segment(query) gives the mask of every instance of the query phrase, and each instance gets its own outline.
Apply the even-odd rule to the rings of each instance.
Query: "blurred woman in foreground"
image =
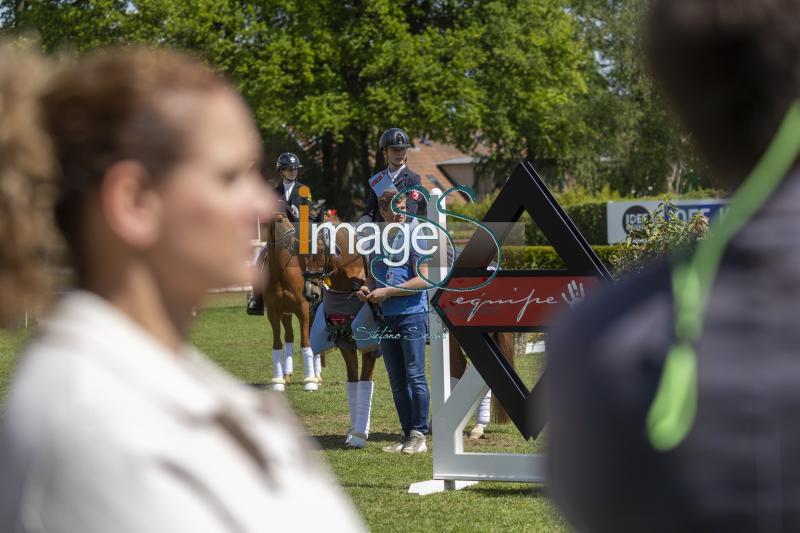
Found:
[[[353,508],[312,451],[281,399],[257,394],[230,377],[185,343],[193,308],[201,303],[209,289],[247,281],[252,220],[276,210],[275,202],[257,174],[260,140],[244,102],[225,81],[200,63],[181,54],[140,48],[100,52],[59,73],[42,96],[42,114],[60,172],[54,218],[71,254],[79,288],[67,294],[57,305],[22,357],[8,397],[0,442],[0,531],[95,532],[248,532],[285,529],[362,530]]]

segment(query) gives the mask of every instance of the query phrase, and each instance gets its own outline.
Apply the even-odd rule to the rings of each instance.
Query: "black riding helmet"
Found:
[[[278,158],[276,166],[279,171],[285,168],[294,168],[298,169],[303,168],[299,158],[295,154],[291,153],[282,153]]]
[[[393,148],[408,148],[410,145],[409,137],[401,128],[390,128],[381,135],[379,142],[380,149]]]

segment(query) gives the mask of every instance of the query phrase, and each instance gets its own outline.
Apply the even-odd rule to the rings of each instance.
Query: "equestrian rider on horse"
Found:
[[[385,222],[378,207],[378,198],[383,191],[390,187],[401,191],[409,186],[421,184],[420,176],[406,166],[407,150],[411,144],[408,136],[401,128],[390,128],[381,135],[379,142],[379,147],[387,164],[387,168],[374,175],[369,181],[371,190],[365,211],[360,218],[358,222]],[[411,191],[407,197],[407,205],[406,210],[412,214],[420,213],[424,215],[427,209],[424,196],[417,191]]]
[[[302,165],[298,156],[289,152],[279,155],[276,166],[282,181],[274,188],[280,198],[286,216],[291,223],[299,223],[300,217],[300,206],[307,204],[312,200],[310,195],[306,198],[301,197],[297,192],[305,185],[297,179]],[[254,295],[249,299],[246,312],[251,315],[264,315],[263,299],[260,291],[254,291]],[[266,261],[267,246],[263,246],[257,257],[256,265],[262,268]],[[316,218],[310,216],[310,222],[322,223],[322,213],[320,212]]]

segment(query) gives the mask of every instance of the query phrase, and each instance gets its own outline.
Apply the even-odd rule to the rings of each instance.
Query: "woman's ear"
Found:
[[[115,163],[108,168],[103,178],[100,193],[100,198],[103,214],[111,230],[119,240],[134,248],[141,249],[149,247],[156,241],[161,230],[162,214],[162,204],[161,199],[154,187],[149,173],[141,163],[131,160],[124,160]]]

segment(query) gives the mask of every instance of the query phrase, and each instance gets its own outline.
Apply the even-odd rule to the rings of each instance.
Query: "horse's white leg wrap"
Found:
[[[486,394],[480,403],[477,409],[477,413],[476,420],[477,424],[481,425],[485,427],[489,424],[490,420],[491,392],[491,390],[486,392]]]
[[[288,342],[284,344],[283,361],[283,370],[285,374],[293,374],[293,351],[294,347],[293,343]]]
[[[315,391],[319,389],[314,374],[314,355],[313,350],[309,347],[301,347],[301,354],[303,359],[305,379],[303,381],[305,391]]]
[[[284,374],[282,362],[283,362],[283,349],[272,349],[272,356],[274,373],[274,377],[283,379]]]
[[[483,397],[476,410],[476,424],[469,433],[469,438],[475,440],[482,438],[484,435],[484,431],[490,420],[491,391],[487,391],[486,395]]]
[[[321,377],[321,354],[314,354],[313,357],[314,369],[314,373],[318,378]]]
[[[355,427],[356,431],[368,435],[369,433],[371,413],[371,407],[374,388],[374,381],[358,381],[358,406],[357,417]]]
[[[346,393],[349,411],[350,421],[350,426],[348,429],[348,434],[346,438],[345,444],[349,443],[352,437],[352,432],[355,431],[358,406],[358,402],[357,398],[358,392],[358,382],[346,382]]]
[[[301,347],[301,354],[303,358],[304,370],[304,378],[314,378],[313,350],[309,347]]]
[[[282,364],[283,356],[283,349],[272,349],[273,375],[271,390],[281,391],[285,391],[285,383]]]
[[[370,381],[359,381],[357,384],[357,414],[353,433],[349,443],[350,446],[362,448],[366,445],[366,441],[368,437],[370,424],[372,398],[374,389],[374,382]]]

